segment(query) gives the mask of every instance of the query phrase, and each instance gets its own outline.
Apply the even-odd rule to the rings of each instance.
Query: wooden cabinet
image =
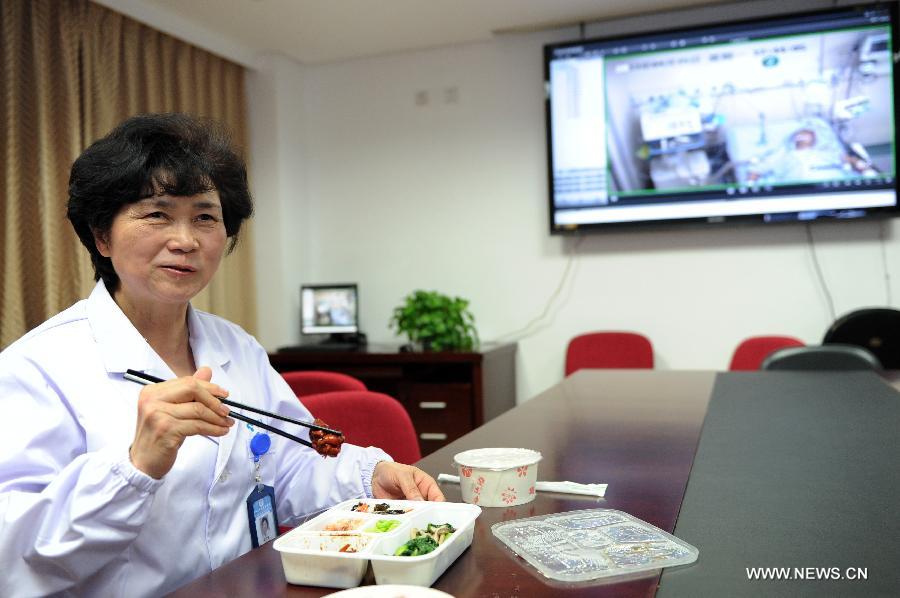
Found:
[[[401,352],[398,345],[381,345],[375,344],[348,351],[323,350],[312,347],[282,349],[270,355],[272,366],[280,372],[295,370],[321,370],[342,372],[360,379],[371,390],[385,393],[399,400],[409,413],[417,432],[423,457],[515,406],[515,344],[483,346],[479,352]]]

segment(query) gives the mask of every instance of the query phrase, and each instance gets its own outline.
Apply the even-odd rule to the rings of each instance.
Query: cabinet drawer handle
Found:
[[[421,409],[445,409],[447,406],[446,402],[440,401],[433,401],[431,402],[426,401],[418,403]]]
[[[447,440],[447,434],[443,433],[420,433],[420,439],[425,440]]]

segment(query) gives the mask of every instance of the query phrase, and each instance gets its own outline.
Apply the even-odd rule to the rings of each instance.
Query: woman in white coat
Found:
[[[273,434],[266,452],[250,440],[265,432],[230,417],[220,396],[308,422],[312,417],[269,364],[265,350],[237,325],[192,308],[189,303],[210,281],[224,254],[234,248],[242,222],[253,212],[244,164],[216,125],[180,114],[132,117],[89,148],[75,161],[71,172],[68,217],[91,256],[98,282],[91,295],[34,329],[0,353],[0,408],[8,416],[0,439],[0,596],[28,596],[61,593],[76,595],[145,596],[164,594],[250,550],[255,537],[252,496],[264,486],[274,490],[273,511],[283,525],[348,498],[364,497],[444,500],[435,480],[417,468],[394,463],[382,450],[344,444],[338,458],[323,458],[311,449]],[[167,381],[143,387],[122,377],[129,368]]]

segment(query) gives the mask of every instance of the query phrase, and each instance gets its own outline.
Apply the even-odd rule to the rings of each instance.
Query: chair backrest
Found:
[[[565,375],[567,376],[579,369],[588,368],[641,368],[652,369],[654,364],[652,344],[644,335],[633,332],[618,332],[608,331],[587,333],[574,337],[568,344],[565,363]]]
[[[338,391],[304,396],[300,400],[314,416],[323,420],[330,426],[341,430],[344,434],[346,442],[362,446],[377,446],[393,457],[395,461],[408,464],[418,461],[421,457],[421,453],[416,432],[410,417],[400,402],[386,394],[369,391]]]
[[[863,347],[875,355],[886,370],[900,369],[900,310],[888,308],[867,308],[853,311],[836,320],[825,334],[822,344],[842,343]]]
[[[735,349],[729,367],[730,371],[740,371],[759,370],[765,358],[774,351],[781,348],[805,346],[804,342],[794,337],[788,336],[754,336],[743,340]]]
[[[301,397],[312,394],[337,391],[368,390],[363,382],[351,376],[337,372],[321,371],[290,371],[281,373],[283,377],[294,392],[296,396]]]
[[[762,364],[762,370],[811,370],[830,371],[843,370],[876,370],[881,369],[881,365],[876,357],[866,349],[854,345],[830,344],[830,345],[795,347],[779,349],[768,356]]]

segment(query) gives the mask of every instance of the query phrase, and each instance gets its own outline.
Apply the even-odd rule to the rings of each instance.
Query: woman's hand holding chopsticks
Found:
[[[261,421],[249,417],[238,412],[228,412],[232,418],[239,420],[312,448],[324,457],[336,457],[340,452],[340,448],[344,441],[343,433],[328,426],[318,418],[312,423],[296,419],[227,399],[228,391],[210,382],[211,373],[201,375],[201,372],[210,368],[201,368],[192,376],[179,379],[186,381],[189,389],[196,390],[197,381],[203,382],[199,388],[214,394],[215,398],[222,404],[298,425],[310,429],[311,442]],[[167,382],[163,379],[134,369],[129,369],[122,375],[125,379],[145,385],[161,384]],[[212,408],[217,409],[222,406],[213,404]],[[207,436],[224,434],[206,434]],[[205,391],[202,398],[207,398]]]
[[[180,448],[186,437],[196,435],[225,436],[235,421],[227,416],[230,409],[216,397],[228,397],[228,391],[211,382],[212,372],[209,367],[200,367],[193,376],[186,376],[146,386],[141,390],[138,401],[137,425],[134,440],[129,450],[129,456],[135,467],[156,479],[160,479],[171,470]]]

